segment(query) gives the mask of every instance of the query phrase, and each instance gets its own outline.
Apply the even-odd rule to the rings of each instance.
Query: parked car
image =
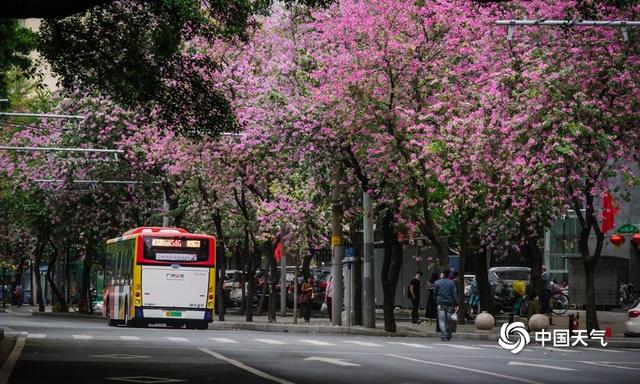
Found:
[[[494,267],[489,269],[489,281],[492,287],[495,287],[500,281],[504,282],[508,284],[512,284],[518,280],[523,280],[528,287],[530,285],[531,273],[531,269],[527,267],[509,266],[503,267]]]
[[[625,336],[640,336],[640,298],[634,302],[632,306],[628,311],[628,319],[625,323],[625,333],[624,331]]]

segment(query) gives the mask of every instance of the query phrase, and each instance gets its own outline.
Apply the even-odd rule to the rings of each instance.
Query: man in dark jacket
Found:
[[[444,277],[438,280],[435,284],[435,289],[434,294],[436,298],[439,325],[441,332],[441,338],[444,342],[450,340],[452,337],[451,333],[450,320],[452,314],[457,308],[457,289],[454,281],[447,279],[448,271],[443,271]]]
[[[412,303],[412,311],[411,313],[412,323],[418,323],[420,322],[418,313],[420,301],[420,280],[422,276],[422,272],[418,271],[416,274],[414,279],[410,281],[408,288],[408,297]]]

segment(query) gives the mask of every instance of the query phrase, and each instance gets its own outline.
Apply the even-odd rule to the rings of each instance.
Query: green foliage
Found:
[[[12,69],[17,69],[27,73],[31,73],[31,60],[28,55],[35,46],[35,34],[29,30],[20,26],[17,20],[9,19],[0,19],[0,98],[6,98],[8,91],[7,85],[8,81],[7,76],[8,72]],[[9,106],[5,103],[0,103],[0,110],[6,109]]]

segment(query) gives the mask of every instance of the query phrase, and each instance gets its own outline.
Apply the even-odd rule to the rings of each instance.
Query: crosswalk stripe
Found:
[[[73,338],[79,340],[89,340],[93,339],[93,336],[91,335],[73,335]]]
[[[362,346],[369,347],[382,347],[382,345],[380,344],[370,342],[358,341],[343,341],[346,343],[350,343]]]
[[[320,346],[335,346],[335,344],[327,342],[315,340],[310,340],[305,339],[301,340],[298,341],[302,342]]]
[[[434,347],[415,343],[397,342],[388,342],[389,344],[402,345],[411,347],[415,348],[419,348],[430,349]]]
[[[188,342],[191,341],[187,339],[182,337],[165,337],[167,340],[177,342]]]
[[[472,350],[482,350],[482,348],[468,346],[452,344],[438,343],[434,345],[443,346],[445,346],[459,349]]]
[[[139,341],[140,339],[140,337],[136,336],[126,336],[122,335],[124,336],[120,336],[118,337],[122,340],[129,341]]]
[[[288,343],[286,343],[278,340],[268,339],[253,339],[256,341],[267,344],[278,345],[283,345]]]
[[[46,338],[47,334],[40,334],[32,333],[34,334],[29,333],[27,336],[27,338],[34,339],[42,339]]]
[[[227,338],[210,338],[210,340],[220,343],[238,343],[237,341]]]

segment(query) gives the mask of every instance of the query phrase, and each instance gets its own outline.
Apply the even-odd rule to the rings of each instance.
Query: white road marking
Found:
[[[227,338],[211,338],[209,339],[219,343],[238,343],[237,341]]]
[[[598,348],[592,348],[586,349],[585,347],[585,350],[592,351],[602,352],[615,353],[624,353],[624,351],[616,350],[612,349]]]
[[[552,351],[561,352],[574,353],[581,352],[578,350],[574,350],[566,348],[550,347],[546,347],[539,346],[541,347],[534,347],[534,348]]]
[[[26,337],[20,336],[16,341],[16,343],[13,349],[7,358],[5,362],[0,370],[0,384],[7,384],[15,365],[18,360],[25,345]]]
[[[302,340],[298,340],[298,341],[315,345],[322,346],[335,346],[335,344],[327,342],[315,340],[311,340],[303,339]]]
[[[187,380],[177,379],[165,378],[142,376],[133,376],[129,377],[119,377],[105,378],[108,380],[127,382],[136,383],[151,383],[156,384],[171,383],[184,382]]]
[[[165,337],[167,340],[177,342],[189,342],[191,341],[187,339],[182,337]]]
[[[339,359],[333,358],[319,357],[314,356],[304,359],[306,361],[319,361],[331,364],[342,366],[355,366],[359,367],[362,365],[354,363],[353,363]]]
[[[514,366],[524,366],[541,368],[565,371],[576,371],[577,369],[563,367],[559,367],[550,365],[540,364],[535,364],[523,362],[515,361],[510,361],[507,365]]]
[[[80,340],[89,340],[93,339],[93,336],[91,335],[73,335],[73,339]]]
[[[140,337],[136,336],[120,336],[118,337],[122,340],[129,341],[139,341],[140,339]]]
[[[267,373],[254,368],[250,367],[239,361],[232,359],[210,350],[205,348],[199,348],[199,350],[216,358],[222,360],[231,364],[239,368],[249,372],[255,375],[275,382],[281,384],[295,384],[291,382],[284,379],[273,376]]]
[[[90,357],[100,358],[115,359],[133,359],[148,358],[151,356],[139,355],[118,354],[107,354],[103,355],[90,355]]]
[[[390,344],[402,345],[417,348],[421,348],[430,349],[434,347],[415,343],[399,342],[387,342]]]
[[[640,371],[640,368],[629,367],[614,365],[610,364],[606,364],[590,361],[581,361],[582,363],[599,366],[619,369],[628,370]]]
[[[286,343],[278,340],[270,339],[253,339],[256,341],[267,344],[278,345],[284,345],[288,343]]]
[[[35,333],[31,334],[31,333],[27,335],[27,338],[32,339],[42,339],[46,338],[47,334],[37,334]]]
[[[438,343],[433,345],[441,346],[445,346],[454,348],[458,349],[473,350],[482,350],[483,348],[474,347],[462,345],[452,344],[440,343]]]
[[[483,370],[464,367],[457,365],[448,364],[436,362],[421,360],[403,356],[392,354],[384,354],[387,356],[410,361],[431,365],[440,366],[450,368],[454,370],[461,370],[492,376],[510,380],[515,381],[522,382],[530,384],[543,384],[540,382],[536,381],[502,374]]]
[[[346,343],[350,343],[362,346],[369,347],[382,347],[382,345],[380,344],[370,342],[358,341],[343,341]]]

